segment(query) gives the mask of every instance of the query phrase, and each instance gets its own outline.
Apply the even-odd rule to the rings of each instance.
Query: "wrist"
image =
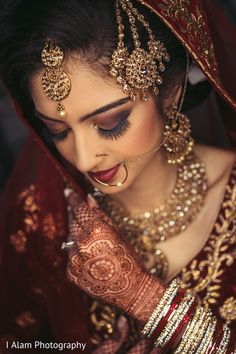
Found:
[[[165,291],[165,287],[161,281],[156,277],[146,272],[141,274],[142,275],[133,295],[130,299],[129,304],[125,310],[131,316],[139,321],[139,322],[144,324],[150,317],[153,311],[162,297]]]

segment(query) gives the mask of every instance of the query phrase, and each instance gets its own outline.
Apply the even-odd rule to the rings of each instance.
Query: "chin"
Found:
[[[127,181],[120,187],[116,186],[104,186],[99,184],[95,182],[92,183],[95,188],[96,188],[104,194],[110,195],[115,194],[116,194],[127,189],[128,187],[126,183]]]

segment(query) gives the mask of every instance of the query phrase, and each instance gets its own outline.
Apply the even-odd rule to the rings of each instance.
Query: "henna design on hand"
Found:
[[[72,220],[70,226],[70,233],[69,240],[74,242],[74,246],[69,249],[69,263],[67,269],[67,273],[69,278],[82,289],[92,296],[98,297],[104,301],[116,306],[144,323],[150,315],[157,304],[164,291],[163,285],[155,278],[146,272],[139,263],[135,254],[125,244],[119,237],[116,229],[107,215],[97,208],[90,209],[85,202],[76,194],[72,192],[68,199],[72,214]]]

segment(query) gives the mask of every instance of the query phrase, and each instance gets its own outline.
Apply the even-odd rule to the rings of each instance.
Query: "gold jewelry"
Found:
[[[121,187],[126,181],[128,177],[128,174],[127,163],[136,162],[140,161],[141,160],[151,158],[153,154],[160,150],[160,149],[163,145],[164,141],[163,141],[151,151],[148,152],[142,155],[135,157],[131,159],[125,159],[122,161],[116,160],[124,167],[125,171],[125,176],[122,182],[118,182],[114,184],[105,183],[100,181],[100,180],[95,177],[92,178],[99,184],[104,186],[113,187]],[[107,154],[96,154],[96,157],[107,156],[109,155]],[[97,128],[96,124],[92,123],[91,126],[91,128],[96,129],[98,129]]]
[[[200,332],[199,332],[206,322],[206,313],[203,307],[197,306],[196,310],[193,317],[189,322],[183,335],[182,339],[174,353],[175,354],[190,354],[191,351],[190,348],[193,349],[195,344],[196,348],[197,347],[201,339]]]
[[[148,320],[142,331],[142,335],[148,338],[155,336],[157,336],[154,346],[157,348],[164,349],[164,352],[170,351],[172,345],[174,345],[174,354],[182,353],[185,354],[199,354],[209,352],[211,353],[216,343],[217,320],[210,310],[201,306],[200,299],[192,291],[183,292],[178,279],[174,279],[166,289],[157,306]],[[217,353],[226,353],[231,339],[231,332],[228,326],[224,324],[223,329],[223,334]],[[184,332],[179,339],[178,336],[183,328]],[[184,322],[184,326],[179,329],[180,324]],[[175,301],[178,296],[180,297],[177,301]],[[185,323],[186,319],[187,314],[187,323]]]
[[[178,292],[180,288],[180,283],[176,280],[178,279],[174,279],[169,285],[166,289],[156,308],[154,310],[145,326],[142,331],[142,335],[149,337],[151,336],[166,312],[168,311],[171,305],[173,300]]]
[[[118,27],[118,42],[117,49],[113,52],[110,65],[110,74],[115,77],[118,83],[122,84],[124,92],[130,96],[134,101],[140,93],[142,100],[147,101],[147,93],[150,88],[156,96],[159,92],[158,85],[161,85],[163,81],[159,73],[165,71],[165,67],[164,62],[169,62],[170,57],[164,45],[161,41],[157,41],[149,24],[136,8],[134,8],[130,0],[116,0],[116,16]],[[134,49],[130,55],[124,41],[124,27],[122,23],[121,8],[128,17],[134,45]],[[141,47],[136,21],[139,21],[144,27],[148,35],[147,50]]]
[[[166,113],[167,119],[165,126],[163,135],[164,141],[164,145],[167,151],[167,159],[168,163],[172,164],[181,163],[185,158],[192,150],[194,145],[194,141],[191,135],[191,129],[190,122],[186,115],[181,112],[186,92],[189,72],[190,66],[190,62],[189,57],[186,51],[186,71],[181,97],[178,106],[174,103],[168,108]]]
[[[58,102],[57,109],[59,117],[65,118],[67,115],[67,113],[64,106],[62,105],[61,100],[65,98],[69,95],[71,88],[71,82],[67,74],[63,71],[61,67],[64,57],[64,53],[62,49],[54,43],[51,39],[47,39],[45,44],[41,53],[41,58],[43,63],[45,67],[45,71],[42,78],[42,84],[43,90],[48,97],[53,100]]]
[[[195,352],[197,354],[206,353],[207,351],[207,349],[213,337],[216,327],[217,321],[215,317],[211,317],[210,322],[206,330],[205,331],[203,339],[202,339],[198,348]]]
[[[219,348],[217,353],[221,354],[225,354],[225,353],[227,349],[227,347],[230,341],[230,337],[231,335],[229,327],[226,325],[224,325],[223,330],[223,337],[220,343]]]
[[[173,191],[162,206],[158,207],[139,215],[131,216],[123,206],[106,194],[97,199],[103,210],[107,213],[121,230],[121,235],[124,235],[125,242],[129,243],[137,253],[144,263],[150,262],[150,255],[154,256],[154,261],[149,270],[151,273],[156,274],[163,278],[168,268],[168,262],[166,256],[158,248],[158,243],[178,234],[187,228],[196,217],[203,206],[207,188],[207,182],[204,165],[192,151],[183,162],[179,164],[177,172],[177,180]]]
[[[187,293],[183,298],[178,306],[176,310],[174,310],[173,316],[170,318],[167,324],[158,337],[154,345],[155,345],[156,348],[160,348],[166,344],[170,339],[176,330],[178,326],[183,319],[185,315],[188,311],[194,302],[195,301],[195,297],[196,296],[191,293]]]
[[[166,114],[168,119],[164,129],[164,145],[167,151],[167,159],[168,163],[172,164],[181,163],[192,150],[194,145],[194,139],[190,136],[191,132],[190,122],[186,115],[179,112],[177,107],[174,103],[168,110]]]
[[[154,149],[142,155],[140,155],[130,159],[124,159],[125,163],[129,163],[138,162],[142,160],[151,158],[153,155],[154,154],[159,151],[164,144],[164,140],[162,140]]]
[[[98,178],[94,177],[92,177],[93,180],[99,184],[103,186],[110,187],[121,187],[126,181],[128,177],[128,170],[126,165],[126,161],[125,160],[121,161],[117,160],[122,167],[123,167],[125,171],[125,175],[122,181],[121,182],[113,183],[111,184],[100,181]],[[107,154],[96,154],[96,157],[107,156],[109,155]]]

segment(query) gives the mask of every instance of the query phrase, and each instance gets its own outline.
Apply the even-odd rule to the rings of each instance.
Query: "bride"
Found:
[[[236,106],[227,70],[220,70],[219,66],[227,55],[222,43],[221,53],[214,41],[213,25],[216,18],[225,21],[214,6],[196,1],[194,9],[188,1],[159,2],[126,0],[105,1],[44,1],[34,4],[27,0],[7,4],[2,12],[0,35],[0,73],[13,98],[18,114],[32,133],[33,139],[29,141],[3,195],[2,227],[2,317],[5,323],[1,329],[3,353],[9,340],[36,340],[61,342],[86,341],[87,353],[233,353],[235,349],[234,333],[236,320],[235,271],[235,196],[236,160],[235,151],[202,144],[193,137],[189,115],[195,121],[199,118],[198,131],[205,132],[209,123],[223,116],[233,144],[233,117]]]

